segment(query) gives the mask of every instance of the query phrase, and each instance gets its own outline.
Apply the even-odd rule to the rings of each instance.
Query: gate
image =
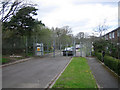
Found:
[[[72,54],[74,55],[70,55],[72,56],[76,56],[76,48],[75,41],[73,44],[69,45],[70,44],[62,45],[63,44],[56,45],[54,41],[52,41],[54,42],[50,44],[38,43],[34,44],[34,48],[35,54],[34,52],[35,56],[47,56],[52,57],[61,56],[70,56],[69,54],[70,50],[69,52],[69,48],[72,50],[71,53]],[[66,53],[67,54],[63,55],[63,53],[66,49]]]
[[[70,45],[68,44],[65,45],[61,44],[56,44],[54,40],[51,44],[38,43],[34,45],[36,45],[35,48],[35,55],[38,56],[48,56],[46,57],[50,56],[48,57],[64,56],[73,56],[82,57],[91,56],[92,48],[92,43],[87,41],[88,42],[84,42],[76,43],[75,41],[71,44]],[[68,50],[72,49],[72,52]]]

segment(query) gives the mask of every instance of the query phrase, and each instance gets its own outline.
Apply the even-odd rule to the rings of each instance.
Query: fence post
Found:
[[[80,51],[81,53],[80,52],[81,55],[80,56],[82,57],[82,42],[80,42],[81,47]]]
[[[80,45],[79,49],[80,47],[80,57],[81,55],[81,42]]]
[[[55,41],[53,41],[53,57],[55,57]]]
[[[60,43],[60,57],[61,55],[61,49],[62,45]]]
[[[76,44],[75,46],[76,42],[74,40],[74,56],[76,56]]]
[[[26,57],[28,54],[28,41],[27,43],[28,39],[27,41],[27,35],[26,37]]]
[[[48,42],[47,45],[47,56],[49,53],[48,46]]]
[[[68,45],[67,43],[66,54],[67,57],[68,55],[68,50],[67,52]]]

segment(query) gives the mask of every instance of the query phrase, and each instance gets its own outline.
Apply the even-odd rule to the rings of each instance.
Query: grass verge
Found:
[[[60,77],[53,86],[52,88],[95,88],[97,90],[97,85],[95,80],[91,72],[90,67],[89,67],[86,59],[84,58],[78,57],[74,57],[71,62],[66,69],[62,74]]]
[[[2,62],[1,60],[0,63],[4,64],[10,61],[8,60],[10,59],[5,58],[2,58]]]
[[[25,57],[20,56],[22,57],[11,57],[8,55],[5,56],[5,54],[0,60],[1,65],[2,64],[5,64],[16,61],[23,59],[25,59]]]

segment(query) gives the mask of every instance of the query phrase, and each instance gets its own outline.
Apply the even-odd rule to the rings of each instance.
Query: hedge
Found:
[[[104,60],[104,64],[107,66],[116,73],[120,76],[120,60],[112,57],[110,56],[105,55]],[[102,53],[98,53],[96,52],[95,54],[97,58],[101,61],[102,61]]]
[[[105,56],[104,59],[104,64],[107,66],[120,76],[120,60],[118,59],[116,59],[110,56]]]
[[[97,56],[97,57],[101,62],[102,60],[102,53],[99,53],[95,52],[95,56]]]

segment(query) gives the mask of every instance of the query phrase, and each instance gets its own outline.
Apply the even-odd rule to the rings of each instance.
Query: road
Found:
[[[55,57],[47,57],[41,58],[37,57],[31,60],[17,64],[5,67],[2,68],[2,77],[3,81],[2,79],[3,88],[45,88],[50,81],[59,73],[62,71],[66,64],[70,61],[71,57],[64,57],[59,55],[54,58]]]

